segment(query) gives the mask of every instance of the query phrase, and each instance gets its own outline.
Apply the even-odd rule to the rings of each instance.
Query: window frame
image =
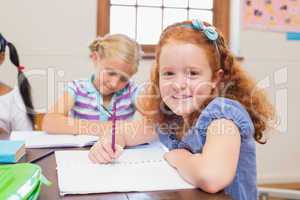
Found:
[[[229,42],[229,38],[230,18],[230,0],[213,0],[213,23],[222,33],[227,43]],[[103,36],[108,33],[109,33],[110,25],[110,0],[97,0],[97,32],[97,36]],[[156,45],[145,44],[141,44],[144,54],[143,58],[147,59],[147,58],[151,59],[154,58],[155,49]]]

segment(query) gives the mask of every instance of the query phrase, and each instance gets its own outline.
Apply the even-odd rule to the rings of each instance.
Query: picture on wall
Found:
[[[290,32],[300,32],[300,0],[243,0],[242,6],[243,24],[244,29],[255,29],[271,31]]]

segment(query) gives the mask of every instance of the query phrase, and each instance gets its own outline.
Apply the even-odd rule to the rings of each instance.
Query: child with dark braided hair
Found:
[[[31,95],[31,88],[29,83],[24,73],[23,74],[24,67],[20,65],[19,61],[19,57],[17,51],[15,47],[12,43],[7,41],[0,33],[0,65],[2,65],[6,57],[5,53],[8,47],[9,51],[9,58],[11,62],[15,65],[18,71],[18,86],[12,89],[4,83],[0,82],[0,132],[5,132],[9,133],[15,130],[32,130],[34,123],[34,110]]]

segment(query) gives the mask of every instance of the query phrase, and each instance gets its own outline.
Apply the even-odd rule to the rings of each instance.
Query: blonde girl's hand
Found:
[[[96,164],[107,164],[112,162],[120,156],[123,150],[123,147],[119,146],[121,145],[116,144],[115,153],[113,150],[111,146],[111,142],[99,140],[101,141],[99,141],[93,145],[89,152],[88,156],[91,161]]]

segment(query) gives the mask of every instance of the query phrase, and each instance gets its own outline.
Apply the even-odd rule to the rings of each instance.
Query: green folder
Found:
[[[40,193],[41,185],[44,184],[48,186],[51,184],[41,173],[41,169],[38,165],[34,164],[26,163],[19,163],[21,164],[0,165],[0,199],[29,200],[34,200],[38,199],[39,193]]]

